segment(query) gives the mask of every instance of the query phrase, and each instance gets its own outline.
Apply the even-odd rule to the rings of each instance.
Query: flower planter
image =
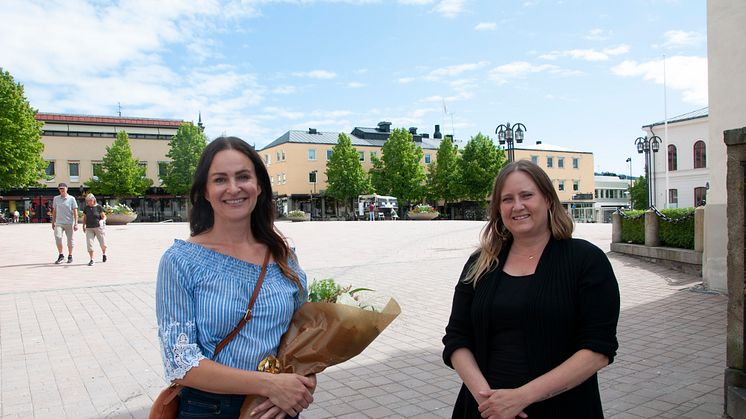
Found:
[[[438,217],[440,213],[436,212],[423,212],[417,213],[409,212],[407,217],[411,220],[432,220]]]
[[[135,220],[137,218],[137,214],[135,213],[133,214],[108,214],[106,218],[106,225],[124,225]]]
[[[305,214],[301,216],[299,215],[288,215],[287,217],[289,221],[295,222],[310,221],[310,213],[303,213]]]

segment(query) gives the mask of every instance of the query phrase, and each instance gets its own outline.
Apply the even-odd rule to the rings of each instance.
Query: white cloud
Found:
[[[279,94],[291,94],[296,92],[297,88],[295,86],[289,85],[285,85],[287,86],[281,86],[275,87],[272,91],[272,93]]]
[[[672,48],[682,47],[699,46],[706,40],[705,35],[698,32],[688,32],[680,30],[671,30],[664,33],[665,42],[661,45],[665,48],[671,49]]]
[[[264,109],[265,115],[263,119],[275,119],[280,118],[293,120],[298,119],[305,117],[305,113],[301,112],[293,111],[289,111],[283,108],[275,107],[266,107]]]
[[[397,1],[401,4],[410,5],[421,5],[430,4],[435,0],[399,0]]]
[[[708,93],[707,58],[695,56],[673,56],[666,59],[666,84],[668,88],[681,92],[683,101],[699,106],[705,106],[708,101]],[[612,74],[624,77],[641,77],[645,80],[650,80],[658,84],[663,84],[664,80],[663,66],[663,59],[637,63],[632,60],[625,61],[612,68]]]
[[[493,31],[497,29],[497,24],[494,22],[480,22],[473,28],[477,31]]]
[[[599,28],[594,28],[587,33],[584,38],[589,40],[598,41],[604,41],[609,39],[611,35],[611,31],[606,30]]]
[[[402,84],[405,84],[410,83],[416,80],[416,78],[412,77],[402,77],[404,78],[399,78],[397,81]]]
[[[489,78],[494,81],[499,85],[507,83],[513,79],[525,78],[527,75],[538,73],[547,73],[559,76],[572,76],[582,74],[580,71],[564,69],[558,66],[550,64],[534,65],[528,62],[522,61],[518,61],[496,67],[490,71]]]
[[[424,79],[431,80],[438,80],[444,77],[449,77],[459,75],[465,72],[477,70],[486,66],[489,64],[487,61],[483,61],[476,63],[468,63],[455,65],[439,68],[430,72]]]
[[[347,85],[347,87],[352,88],[360,88],[365,86],[365,84],[364,83],[356,82],[348,82]]]
[[[432,10],[448,18],[453,18],[457,16],[463,12],[465,0],[441,0]]]
[[[299,77],[319,79],[333,79],[337,77],[337,74],[333,72],[325,70],[313,70],[306,72],[295,72],[291,74],[294,76]]]
[[[626,54],[630,49],[629,45],[622,44],[615,47],[606,48],[601,50],[589,49],[577,49],[553,51],[549,53],[540,55],[539,58],[547,60],[555,60],[564,57],[569,57],[575,59],[581,59],[587,61],[606,61],[612,56]]]

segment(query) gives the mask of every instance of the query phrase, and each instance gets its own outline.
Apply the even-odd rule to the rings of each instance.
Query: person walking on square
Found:
[[[19,223],[20,218],[20,214],[18,210],[16,209],[13,213],[13,223]]]
[[[371,202],[369,205],[369,221],[375,221],[375,212],[376,208],[374,202]]]
[[[98,240],[102,253],[102,262],[107,262],[104,225],[105,225],[106,215],[102,206],[97,204],[95,196],[90,193],[86,197],[86,205],[83,210],[83,230],[86,236],[86,244],[90,259],[88,266],[94,265],[93,251],[94,239]]]
[[[221,137],[209,143],[199,160],[190,193],[190,239],[176,241],[161,257],[156,286],[156,316],[166,380],[181,386],[178,417],[238,418],[245,395],[258,395],[268,398],[258,406],[251,417],[281,419],[287,416],[295,417],[313,401],[316,377],[293,374],[271,374],[256,371],[259,363],[269,355],[276,355],[281,336],[285,333],[294,313],[307,299],[306,276],[299,266],[296,256],[274,224],[275,211],[269,175],[261,158],[249,144],[236,137]]]
[[[58,252],[58,257],[54,264],[59,264],[64,261],[62,237],[65,235],[67,239],[67,246],[68,252],[67,263],[72,263],[73,257],[74,238],[73,234],[78,228],[78,205],[76,199],[67,193],[68,189],[66,183],[59,183],[58,188],[60,195],[55,196],[53,200],[52,219],[52,227]]]
[[[616,333],[620,304],[618,284],[609,261],[603,251],[587,241],[572,238],[573,222],[560,201],[549,177],[538,165],[525,159],[505,165],[495,180],[489,209],[490,220],[483,230],[479,248],[468,260],[455,289],[451,313],[444,338],[443,362],[456,370],[463,381],[453,412],[453,418],[604,418],[596,372],[612,362],[618,348]]]

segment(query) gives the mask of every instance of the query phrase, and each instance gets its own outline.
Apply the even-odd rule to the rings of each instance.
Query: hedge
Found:
[[[645,244],[644,217],[645,210],[630,210],[628,211],[623,211],[624,216],[622,218],[622,242],[626,243]],[[639,218],[634,220],[630,220],[626,217],[634,218],[639,216],[644,215]]]
[[[694,249],[694,208],[671,208],[660,210],[665,216],[674,220],[688,217],[686,220],[674,223],[659,217],[659,235],[662,246],[689,249]]]

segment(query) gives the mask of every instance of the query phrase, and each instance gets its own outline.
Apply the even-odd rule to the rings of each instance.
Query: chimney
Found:
[[[318,133],[316,128],[309,128],[308,131],[309,134],[316,134]]]
[[[409,130],[409,133],[413,135],[413,136],[417,134],[417,128],[415,127],[411,127],[407,130]]]
[[[536,143],[536,145],[541,145],[542,143],[542,141],[541,140],[537,140]]]
[[[430,137],[429,138],[429,133],[422,133],[421,136],[422,134],[422,138],[424,138],[429,139]]]
[[[435,124],[435,131],[433,135],[433,138],[436,139],[442,139],[442,135],[440,131],[440,125]]]
[[[377,124],[377,131],[382,132],[390,132],[390,130],[391,122],[383,121],[382,121]]]

